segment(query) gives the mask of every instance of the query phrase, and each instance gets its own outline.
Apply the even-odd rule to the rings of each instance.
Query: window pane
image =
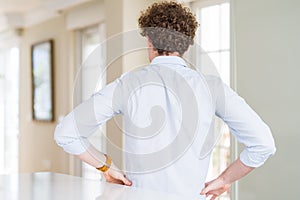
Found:
[[[215,52],[213,53],[209,53],[207,54],[213,63],[219,73],[220,73],[220,54],[219,52]]]
[[[229,3],[227,2],[223,3],[217,2],[209,4],[209,1],[199,1],[194,2],[194,9],[197,10],[197,15],[200,25],[197,34],[197,40],[201,47],[203,48],[204,52],[197,51],[196,59],[196,63],[200,65],[202,73],[206,75],[209,74],[220,76],[224,83],[230,85],[230,14]],[[208,169],[207,182],[217,177],[230,163],[230,133],[228,127],[221,119],[217,118],[215,124],[215,131],[221,135],[219,140],[212,153],[209,170]],[[226,193],[216,199],[221,200],[230,200],[230,194]],[[219,72],[217,74],[213,71]]]
[[[105,46],[99,46],[105,39],[105,24],[100,24],[99,26],[87,28],[80,31],[81,47],[81,55],[77,56],[80,56],[82,61],[81,80],[81,99],[82,101],[86,100],[96,91],[102,88],[105,82],[106,82],[105,75],[101,74],[104,72],[105,64]],[[105,152],[105,145],[103,136],[105,136],[105,126],[100,126],[97,131],[88,138],[90,143],[103,152]],[[89,179],[94,179],[98,180],[102,178],[98,170],[86,163],[82,161],[82,176]]]
[[[2,66],[0,69],[0,134],[0,173],[14,173],[18,171],[18,144],[19,122],[19,48],[13,47],[0,51],[0,63]]]
[[[220,58],[216,57],[219,55],[214,56],[214,54],[212,54],[208,55],[208,54],[203,52],[202,54],[197,55],[197,64],[202,73],[206,75],[210,75],[219,76],[219,72],[217,68],[215,66],[217,65],[214,63],[219,63],[218,60]]]
[[[201,9],[200,10],[200,37],[201,39],[200,44],[205,51],[214,51],[219,49],[220,47],[219,42],[220,34],[220,19],[219,4],[215,6],[206,7]]]
[[[230,85],[230,55],[229,51],[224,51],[226,52],[221,52],[220,55],[220,66],[218,70],[219,70],[219,75],[220,73],[221,78],[225,84]]]
[[[82,100],[86,100],[97,90],[102,89],[106,77],[102,74],[104,70],[105,52],[105,48],[100,47],[99,44],[105,40],[105,34],[104,30],[105,28],[103,23],[99,27],[95,27],[86,29],[81,32],[82,48],[81,50],[82,52],[81,58],[82,62]]]
[[[4,162],[5,164],[4,157],[4,151],[5,153],[4,146],[5,146],[4,143],[4,122],[5,122],[4,118],[4,114],[5,110],[4,111],[5,106],[4,102],[5,103],[4,99],[5,95],[4,90],[4,77],[5,79],[4,72],[4,67],[3,69],[4,63],[4,56],[0,51],[0,173],[3,173],[4,171]]]
[[[230,19],[230,14],[229,3],[223,3],[225,4],[221,4],[220,7],[221,28],[219,29],[221,29],[220,33],[221,33],[220,49],[229,49],[230,43]]]

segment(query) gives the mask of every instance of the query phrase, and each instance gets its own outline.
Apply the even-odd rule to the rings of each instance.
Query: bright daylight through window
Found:
[[[16,173],[18,170],[18,145],[19,123],[19,48],[15,46],[1,49],[0,47],[0,174]]]
[[[105,74],[102,74],[104,68],[105,62],[105,50],[101,44],[105,38],[105,24],[101,24],[96,26],[89,27],[78,31],[78,39],[80,55],[79,54],[81,68],[79,71],[79,76],[81,80],[81,84],[80,99],[82,101],[86,100],[96,91],[102,88],[105,84],[106,80]],[[105,149],[105,145],[103,137],[105,136],[105,132],[106,128],[104,124],[97,130],[97,134],[93,134],[89,139],[92,144],[98,148]],[[93,167],[83,162],[81,171],[83,177],[90,179],[100,179],[99,171]],[[95,56],[94,53],[99,54],[99,59],[89,59],[89,56]],[[88,58],[90,62],[85,62]]]
[[[200,24],[197,34],[196,42],[200,45],[203,50],[196,52],[196,61],[197,65],[202,66],[206,65],[205,60],[200,58],[208,56],[213,63],[218,72],[219,75],[226,85],[230,85],[230,6],[228,1],[224,0],[218,0],[216,1],[212,0],[204,1],[201,0],[193,2],[192,7],[197,16],[197,19]],[[222,135],[213,151],[207,180],[211,180],[220,174],[230,163],[230,135],[228,127],[221,120],[217,119],[215,126],[215,131],[219,131]],[[220,200],[230,200],[230,194],[226,193],[218,198]]]

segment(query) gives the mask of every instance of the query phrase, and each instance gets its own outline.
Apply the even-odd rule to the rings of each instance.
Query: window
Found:
[[[210,64],[205,57],[209,57],[221,78],[225,84],[230,85],[230,7],[228,0],[199,0],[192,3],[192,8],[196,14],[198,22],[200,23],[196,37],[196,43],[200,45],[203,50],[198,48],[196,51],[195,61],[197,66],[201,66],[201,70],[204,74],[208,73],[209,75],[212,69],[203,69]],[[213,151],[207,181],[217,177],[230,163],[230,137],[229,128],[220,119],[216,119],[215,130],[220,132],[222,135]],[[230,200],[230,194],[226,193],[218,198],[220,200]]]
[[[16,46],[10,47],[0,48],[0,174],[5,173],[16,173],[18,170],[18,144],[19,122],[19,48]]]
[[[104,72],[105,70],[105,47],[98,45],[104,41],[106,36],[105,31],[105,26],[102,22],[102,24],[95,26],[86,28],[78,31],[79,56],[80,60],[81,69],[79,69],[80,91],[80,101],[87,100],[94,92],[99,90],[104,86],[106,81]],[[105,136],[105,124],[97,129],[97,133],[92,135],[89,140],[96,148],[101,149],[101,151],[105,152],[105,145],[103,136]],[[89,179],[98,179],[101,177],[96,169],[87,164],[82,161],[82,176]]]

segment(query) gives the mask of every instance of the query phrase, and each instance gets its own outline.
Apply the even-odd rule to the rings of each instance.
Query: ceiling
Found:
[[[62,11],[77,5],[87,2],[92,0],[0,0],[0,31],[13,28],[18,28],[27,27],[36,24],[53,17],[57,16]]]

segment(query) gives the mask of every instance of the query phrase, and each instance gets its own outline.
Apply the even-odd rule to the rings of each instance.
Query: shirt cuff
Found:
[[[276,148],[275,147],[264,153],[252,152],[250,152],[247,148],[243,150],[241,154],[240,153],[240,158],[241,162],[247,166],[256,168],[259,167],[264,164],[266,160],[270,157],[276,152]]]

